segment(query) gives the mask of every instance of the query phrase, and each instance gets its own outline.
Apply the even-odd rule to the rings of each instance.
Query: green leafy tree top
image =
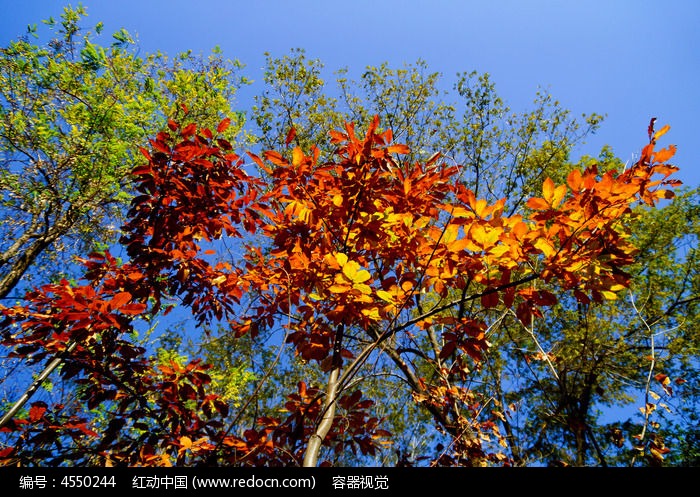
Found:
[[[20,281],[29,278],[33,264],[41,273],[63,274],[71,255],[102,243],[112,243],[130,196],[127,179],[139,148],[167,124],[168,119],[189,120],[213,127],[226,115],[235,120],[223,138],[233,141],[242,126],[242,115],[231,108],[236,90],[245,81],[238,77],[240,63],[224,59],[217,48],[206,58],[187,52],[171,58],[159,52],[142,56],[132,36],[124,28],[114,32],[110,43],[100,44],[104,24],[98,22],[91,31],[84,28],[85,7],[65,8],[59,21],[51,18],[44,22],[50,33],[49,40],[36,45],[40,35],[36,26],[29,26],[28,33],[0,49],[0,230],[0,297],[6,297]]]

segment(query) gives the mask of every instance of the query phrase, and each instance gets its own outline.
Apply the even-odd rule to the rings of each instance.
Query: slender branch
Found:
[[[650,409],[648,408],[649,404],[649,397],[651,385],[651,381],[656,362],[655,349],[655,344],[654,335],[649,324],[644,319],[637,307],[634,300],[634,296],[632,292],[630,292],[630,300],[632,307],[646,328],[649,333],[650,339],[650,353],[649,351],[650,363],[649,370],[645,387],[645,392],[644,421],[641,434],[638,436],[641,443],[644,439],[649,422]],[[632,460],[633,465],[637,456],[636,453]]]
[[[35,379],[25,392],[3,416],[0,420],[0,428],[4,427],[23,407],[31,398],[53,371],[63,362],[64,358],[72,352],[77,345],[77,341],[72,341],[64,350],[50,361],[39,376]]]
[[[540,277],[540,273],[534,273],[520,279],[497,287],[490,288],[482,292],[474,294],[470,296],[451,301],[441,306],[437,306],[426,312],[395,327],[391,327],[378,336],[377,339],[368,345],[359,353],[355,359],[345,370],[339,379],[339,385],[345,385],[350,380],[365,361],[372,351],[383,342],[398,332],[408,328],[427,318],[461,304],[463,300],[469,301],[504,290],[511,287],[520,285],[536,279]]]

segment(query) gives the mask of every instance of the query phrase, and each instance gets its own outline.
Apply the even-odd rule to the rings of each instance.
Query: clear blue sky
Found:
[[[646,139],[645,130],[651,116],[658,118],[657,126],[672,125],[662,144],[675,143],[679,148],[674,163],[682,168],[678,177],[688,186],[700,185],[697,121],[700,116],[700,0],[590,0],[586,1],[550,0],[450,0],[350,0],[346,1],[218,0],[118,0],[85,0],[91,25],[102,20],[108,33],[123,27],[136,36],[144,52],[159,50],[172,54],[188,49],[206,54],[218,44],[226,56],[244,62],[247,76],[260,82],[265,51],[281,57],[294,48],[305,48],[308,57],[321,59],[330,73],[340,67],[359,70],[386,61],[394,68],[423,58],[432,70],[442,73],[445,86],[451,86],[457,72],[488,72],[504,100],[515,109],[525,110],[539,88],[545,89],[576,115],[594,112],[608,115],[601,129],[578,153],[596,154],[603,144],[609,144],[623,160],[633,159]],[[27,25],[52,15],[57,18],[66,2],[59,0],[0,0],[0,45],[23,33]]]

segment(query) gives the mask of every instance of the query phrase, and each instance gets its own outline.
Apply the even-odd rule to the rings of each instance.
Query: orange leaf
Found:
[[[193,444],[192,440],[188,437],[183,435],[180,439],[180,443],[183,448],[185,449],[189,449]]]
[[[676,152],[677,146],[673,145],[668,146],[668,147],[658,151],[653,154],[654,162],[660,163],[665,162],[674,156]]]
[[[342,293],[346,293],[351,290],[351,286],[346,284],[332,284],[328,289],[331,293],[342,294]]]
[[[546,201],[551,206],[554,193],[555,187],[554,183],[551,178],[547,177],[543,183],[542,194],[543,197]]]
[[[278,166],[284,167],[288,165],[287,161],[281,156],[281,154],[275,151],[268,151],[264,152],[264,158]]]
[[[581,186],[582,180],[582,176],[580,170],[576,169],[577,170],[572,170],[569,174],[567,178],[567,183],[570,188],[574,191],[579,191]]]
[[[348,139],[348,135],[342,133],[335,130],[332,130],[328,133],[331,137],[331,143],[337,143],[345,141]]]
[[[396,144],[398,145],[394,145],[387,147],[387,152],[391,154],[393,153],[396,154],[406,154],[410,153],[410,149],[408,146],[401,144]]]
[[[534,210],[549,210],[549,203],[545,199],[534,197],[528,200],[526,204],[528,207]]]
[[[265,165],[263,161],[256,155],[251,152],[247,152],[248,154],[254,162],[256,164],[268,174],[272,174],[272,169],[271,169]]]
[[[293,151],[292,164],[297,167],[301,165],[305,157],[303,152],[302,151],[299,147],[295,147]]]
[[[644,164],[648,164],[651,163],[651,155],[652,157],[654,147],[653,143],[650,143],[643,147],[642,152],[640,159],[640,163]]]

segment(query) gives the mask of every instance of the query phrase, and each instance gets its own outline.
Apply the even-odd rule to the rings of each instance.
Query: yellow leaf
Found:
[[[356,283],[352,286],[361,292],[361,293],[366,294],[370,294],[371,292],[371,287],[365,284],[361,283]],[[365,271],[363,271],[367,273],[369,279],[369,273]]]
[[[319,295],[315,293],[311,293],[307,296],[313,300],[317,301],[322,300],[322,297]]]
[[[463,207],[455,207],[453,211],[452,212],[452,216],[456,218],[469,218],[473,217],[473,213],[467,209]]]
[[[346,293],[351,289],[351,285],[341,284],[332,284],[328,289],[331,293],[334,293],[338,294],[342,293]]]
[[[567,187],[564,185],[559,185],[554,191],[553,197],[551,203],[552,207],[556,207],[560,204],[564,197],[567,191]]]
[[[499,235],[499,230],[482,225],[474,224],[470,229],[469,234],[474,243],[486,249],[490,248],[492,246],[498,241]]]
[[[337,262],[341,267],[345,265],[347,263],[348,259],[347,255],[343,253],[338,253],[334,255],[334,257]]]
[[[655,141],[662,136],[667,133],[670,129],[670,124],[669,126],[668,124],[663,126],[660,130],[656,131],[654,135],[654,141]]]
[[[292,164],[296,167],[298,167],[302,163],[304,159],[304,155],[302,151],[299,147],[295,147],[293,151],[292,158]]]
[[[459,229],[459,225],[452,224],[447,226],[443,233],[442,240],[445,244],[449,244],[456,240],[458,233]]]
[[[484,218],[484,217],[488,216],[490,209],[487,209],[487,201],[484,199],[478,199],[473,206],[475,214],[480,218]]]
[[[600,293],[608,300],[617,300],[618,297],[616,293],[608,290],[604,290]]]
[[[394,295],[391,293],[387,291],[383,290],[377,290],[376,295],[381,299],[389,303],[395,304],[394,303]]]
[[[489,254],[493,255],[493,256],[498,258],[509,252],[510,252],[510,248],[506,245],[497,245],[493,247],[489,250]]]
[[[549,241],[545,239],[540,237],[534,242],[534,246],[542,252],[546,256],[544,257],[549,257],[555,253],[555,249],[554,248]]]
[[[364,309],[360,312],[364,315],[370,318],[371,320],[376,321],[380,320],[380,317],[379,312],[377,307],[369,309]]]
[[[332,200],[333,204],[337,207],[341,206],[343,201],[343,196],[339,194],[335,194],[337,195],[334,195]]]
[[[182,436],[180,439],[180,443],[183,448],[188,449],[193,445],[193,444],[192,440],[188,437],[186,436]]]
[[[360,265],[355,261],[350,261],[343,265],[342,270],[343,274],[351,281],[354,283],[362,283],[366,281],[371,277],[370,273],[366,270],[360,269]]]
[[[359,296],[353,295],[353,298],[356,303],[374,303],[374,299],[371,295],[371,288],[366,285],[358,285],[354,288],[362,293]]]

